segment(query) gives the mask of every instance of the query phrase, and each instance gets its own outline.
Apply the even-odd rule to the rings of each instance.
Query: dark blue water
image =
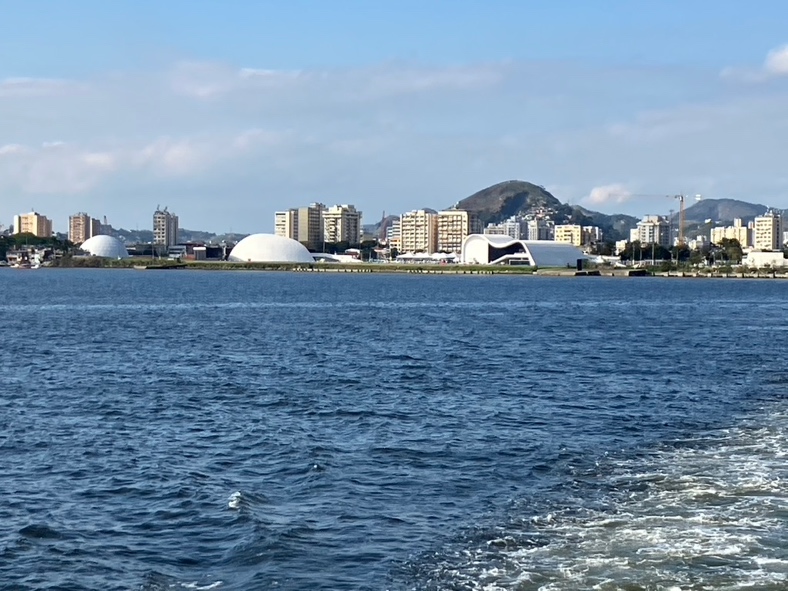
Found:
[[[0,525],[0,589],[394,589],[648,590],[784,589],[788,581],[788,496],[785,491],[788,284],[780,281],[359,275],[41,269],[37,271],[0,270]]]

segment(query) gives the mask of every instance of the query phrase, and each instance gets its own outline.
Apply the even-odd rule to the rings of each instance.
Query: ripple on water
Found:
[[[788,305],[779,282],[576,281],[550,278],[373,276],[341,277],[327,274],[203,273],[170,274],[47,270],[35,274],[4,274],[0,368],[0,524],[0,581],[9,589],[352,589],[700,589],[781,588],[786,585],[783,416],[784,332],[769,329],[783,324]],[[722,317],[726,338],[747,347],[719,345]]]

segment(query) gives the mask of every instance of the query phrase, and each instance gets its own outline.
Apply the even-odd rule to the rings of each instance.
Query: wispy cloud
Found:
[[[402,211],[426,205],[445,207],[483,187],[505,179],[520,178],[560,189],[556,197],[612,210],[638,207],[639,201],[628,197],[637,187],[637,193],[694,192],[747,198],[756,190],[773,204],[785,188],[782,155],[788,151],[788,115],[780,84],[760,86],[756,96],[748,86],[722,84],[715,70],[689,76],[682,70],[589,69],[585,66],[521,63],[470,64],[448,67],[393,63],[346,69],[277,70],[216,62],[183,61],[149,72],[117,72],[85,81],[50,81],[30,78],[0,81],[0,194],[15,196],[0,200],[0,219],[7,219],[34,196],[37,208],[58,219],[78,209],[112,214],[117,223],[148,222],[150,206],[166,201],[189,226],[221,230],[227,218],[244,220],[243,231],[268,231],[275,209],[318,199],[351,202],[377,217],[381,210]],[[780,51],[767,62],[775,77],[783,64]]]
[[[84,89],[84,85],[72,81],[56,79],[42,78],[23,78],[6,78],[0,81],[0,98],[23,98],[49,96],[56,96],[69,93],[70,94]]]

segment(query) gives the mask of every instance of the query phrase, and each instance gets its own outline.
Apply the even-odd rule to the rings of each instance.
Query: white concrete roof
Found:
[[[563,267],[575,264],[577,260],[588,258],[581,250],[571,244],[552,241],[534,240],[519,240],[506,235],[471,234],[464,240],[462,249],[463,253],[463,261],[467,263],[478,262],[485,264],[495,262],[486,260],[488,245],[498,249],[519,245],[531,261],[533,265],[543,267]]]
[[[124,259],[129,257],[128,253],[123,243],[118,239],[108,235],[99,235],[91,238],[82,243],[79,248],[93,256],[116,259],[120,258]]]
[[[240,241],[233,249],[227,260],[238,262],[307,263],[314,263],[314,258],[307,248],[297,241],[284,237],[271,234],[260,233],[248,236]]]

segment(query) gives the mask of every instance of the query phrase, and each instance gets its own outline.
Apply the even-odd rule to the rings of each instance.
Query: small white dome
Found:
[[[241,262],[288,263],[313,263],[314,259],[311,253],[300,243],[292,239],[271,234],[258,233],[248,236],[241,240],[233,249],[228,257],[228,261]]]
[[[108,235],[97,235],[85,241],[79,248],[93,256],[117,259],[119,258],[124,259],[129,257],[128,253],[123,243],[118,239]]]

